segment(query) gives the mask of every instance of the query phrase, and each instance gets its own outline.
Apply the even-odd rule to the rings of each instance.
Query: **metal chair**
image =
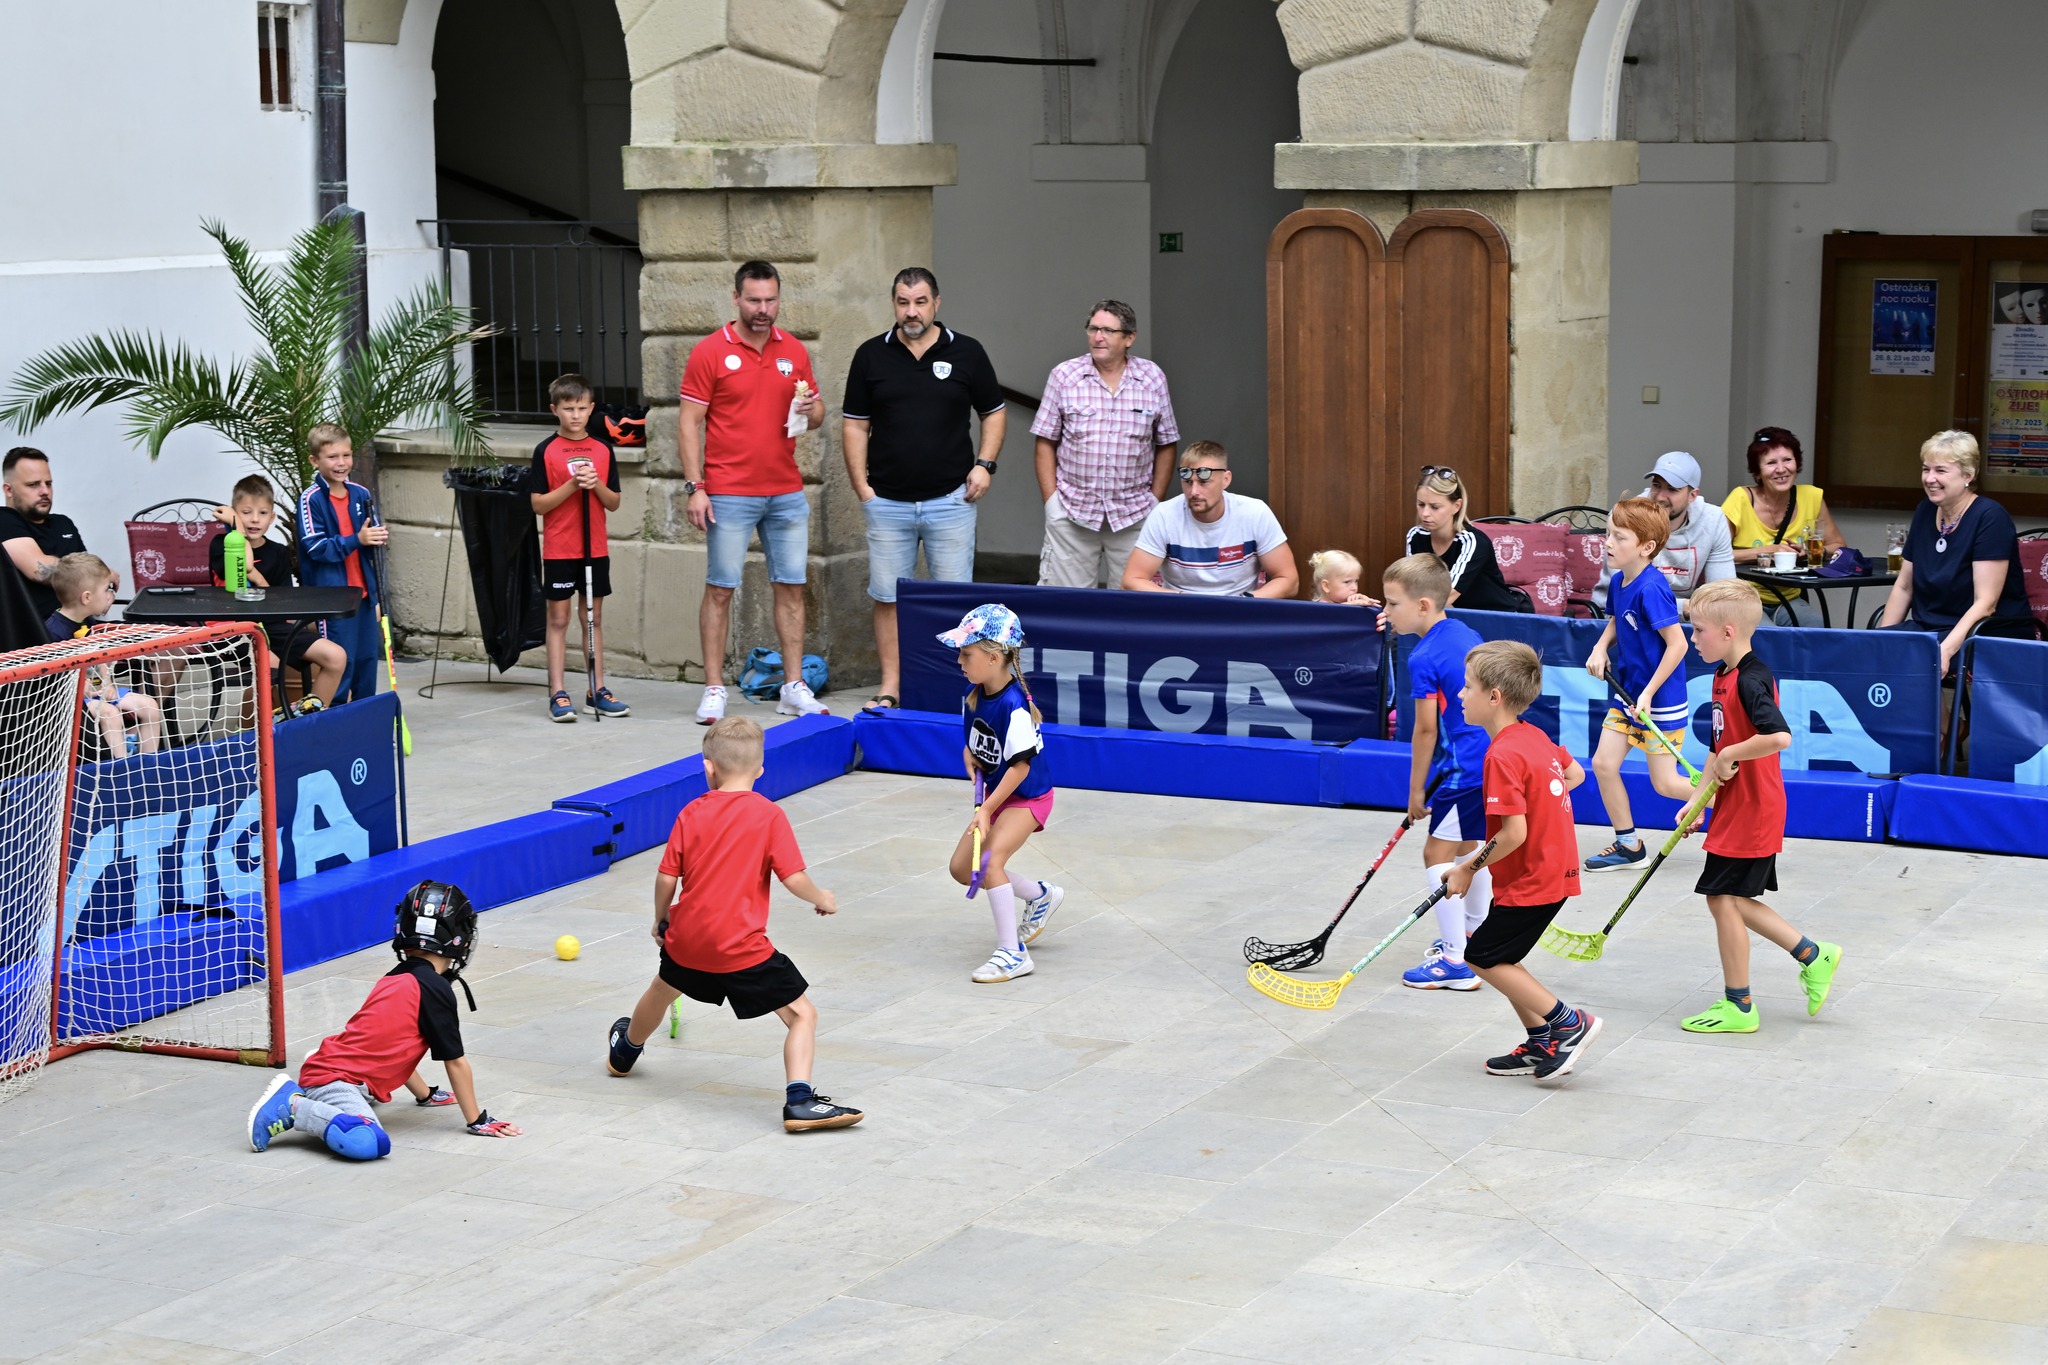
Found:
[[[1608,509],[1586,505],[1568,505],[1545,513],[1534,519],[1538,521],[1563,525],[1576,532],[1605,532],[1608,522]]]

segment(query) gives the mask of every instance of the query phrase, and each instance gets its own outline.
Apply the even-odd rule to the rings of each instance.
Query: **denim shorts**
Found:
[[[707,585],[725,588],[739,588],[750,542],[758,528],[770,582],[784,584],[802,584],[806,581],[809,507],[803,492],[767,496],[709,495],[713,520],[707,528]]]
[[[917,502],[895,501],[878,496],[863,504],[870,565],[869,595],[875,602],[892,603],[896,600],[898,579],[914,577],[920,539],[924,549],[931,580],[967,582],[973,579],[977,506],[965,499],[965,484],[940,497]]]

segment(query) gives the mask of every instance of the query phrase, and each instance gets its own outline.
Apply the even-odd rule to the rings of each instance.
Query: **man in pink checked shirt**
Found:
[[[1035,441],[1035,470],[1046,510],[1039,584],[1061,587],[1117,586],[1147,515],[1166,496],[1173,473],[1179,438],[1166,378],[1156,363],[1129,355],[1137,333],[1137,313],[1127,304],[1110,298],[1092,308],[1086,328],[1088,353],[1058,365],[1050,374],[1032,431]]]

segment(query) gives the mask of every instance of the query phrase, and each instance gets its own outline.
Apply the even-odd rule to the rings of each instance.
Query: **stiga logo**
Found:
[[[1167,656],[1153,661],[1133,680],[1130,654],[1028,647],[1020,652],[1023,668],[1032,675],[1033,694],[1048,722],[1128,728],[1133,695],[1149,729],[1193,734],[1209,728],[1221,705],[1225,733],[1232,736],[1264,735],[1313,740],[1313,724],[1283,682],[1267,665],[1253,661],[1223,660],[1219,678],[1215,660],[1204,666],[1185,656]],[[1084,717],[1082,695],[1084,681],[1102,696],[1101,720]],[[1301,687],[1313,686],[1313,670],[1301,669],[1295,675]]]

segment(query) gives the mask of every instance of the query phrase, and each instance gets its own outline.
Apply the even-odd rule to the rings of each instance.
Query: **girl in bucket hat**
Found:
[[[1035,968],[1026,946],[1038,936],[1065,896],[1062,887],[1012,876],[1006,865],[1033,833],[1045,828],[1055,795],[1039,728],[1042,718],[1032,700],[1018,658],[1025,635],[1017,615],[1002,604],[985,604],[967,614],[956,629],[938,635],[939,642],[958,651],[959,667],[970,684],[963,699],[964,763],[977,792],[973,819],[962,834],[950,860],[950,874],[973,895],[977,877],[987,891],[997,939],[993,956],[971,976],[976,983],[998,983],[1030,974]],[[976,845],[983,849],[982,865],[976,868]]]

